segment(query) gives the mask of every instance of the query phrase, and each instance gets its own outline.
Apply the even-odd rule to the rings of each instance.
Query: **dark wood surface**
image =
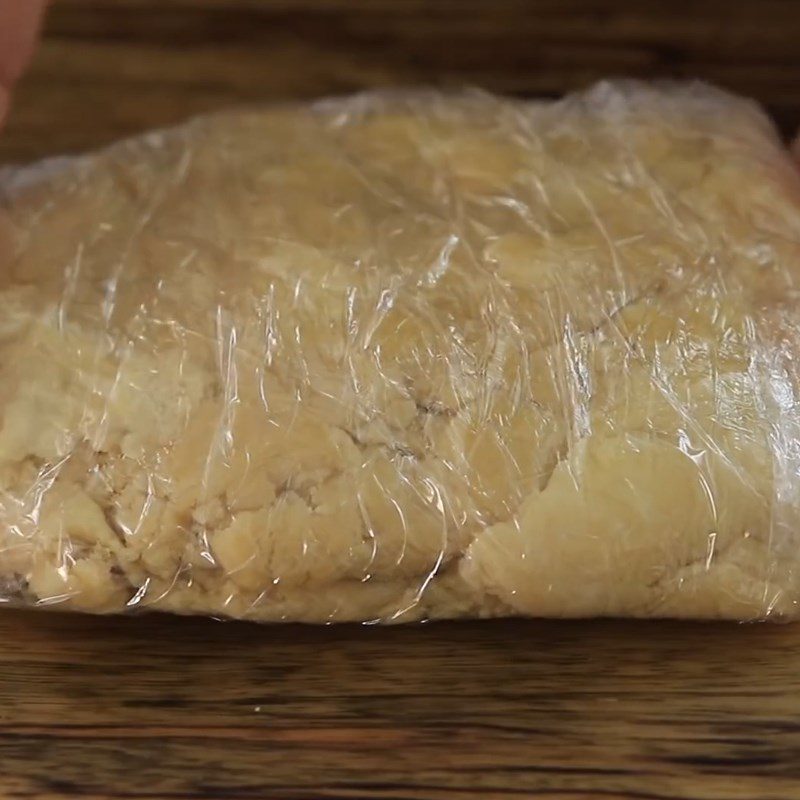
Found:
[[[0,142],[0,160],[19,159],[94,146],[147,127],[171,123],[198,112],[230,104],[355,91],[362,88],[401,84],[476,85],[510,94],[554,96],[604,77],[617,75],[699,77],[760,99],[769,109],[787,136],[800,129],[800,1],[784,0],[55,0],[48,22],[44,46],[19,93],[14,113]]]
[[[214,800],[360,798],[447,800],[487,798],[789,800],[800,798],[800,627],[617,623],[499,622],[386,629],[269,627],[161,617],[110,619],[5,611],[0,614],[0,798],[126,798]],[[698,76],[756,97],[769,108],[787,137],[800,127],[800,3],[789,0],[672,2],[561,0],[371,0],[56,0],[39,53],[0,141],[0,162],[78,150],[220,106],[397,84],[474,84],[509,93],[554,95],[608,75]]]
[[[18,798],[315,798],[391,798],[395,800],[467,800],[499,798],[778,800],[800,797],[800,639],[797,629],[769,625],[739,626],[665,623],[496,621],[401,628],[262,626],[165,617],[119,619],[8,612],[0,616],[0,796]]]

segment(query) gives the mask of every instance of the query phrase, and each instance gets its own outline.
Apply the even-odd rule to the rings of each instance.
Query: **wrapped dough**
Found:
[[[757,106],[703,85],[602,84],[557,103],[516,102],[479,94],[370,94],[306,106],[223,113],[116,145],[100,153],[0,172],[0,594],[6,602],[105,612],[147,608],[263,620],[388,621],[503,615],[792,619],[800,594],[800,179],[795,165]]]

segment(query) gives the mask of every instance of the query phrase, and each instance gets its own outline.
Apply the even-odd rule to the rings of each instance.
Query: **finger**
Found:
[[[0,85],[8,91],[19,78],[27,66],[32,56],[46,6],[46,0],[0,0]],[[0,98],[0,106],[4,102]]]

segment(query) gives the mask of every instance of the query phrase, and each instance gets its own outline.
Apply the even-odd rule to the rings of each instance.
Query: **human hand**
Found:
[[[11,90],[26,68],[32,56],[38,36],[47,0],[0,0],[0,124],[1,126],[9,109]]]

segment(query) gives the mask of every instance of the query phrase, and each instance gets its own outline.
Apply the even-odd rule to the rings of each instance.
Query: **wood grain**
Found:
[[[0,616],[0,797],[177,800],[371,798],[442,800],[545,797],[554,800],[795,800],[800,797],[800,629],[789,627],[616,623],[503,622],[435,625],[403,629],[267,627],[155,616],[125,620],[5,611]],[[86,148],[220,106],[412,83],[473,84],[518,95],[555,95],[608,75],[697,76],[753,96],[768,106],[787,136],[800,127],[800,4],[790,0],[728,1],[464,0],[56,0],[40,53],[18,92],[14,112],[0,141],[0,163]]]
[[[410,84],[475,85],[510,94],[553,96],[611,75],[699,77],[757,98],[767,106],[787,136],[800,129],[800,4],[793,0],[515,0],[137,0],[55,0],[49,19],[44,44],[18,95],[15,109],[0,143],[0,160],[18,160],[92,147],[149,127],[166,125],[202,111],[233,104],[349,92],[365,88]]]
[[[413,628],[260,626],[155,616],[130,619],[86,618],[56,614],[8,612],[0,616],[3,651],[0,661],[0,784],[4,797],[269,798],[423,798],[446,800],[507,797],[753,800],[790,800],[800,793],[800,667],[798,630],[789,627],[622,623],[500,622],[431,625]]]

